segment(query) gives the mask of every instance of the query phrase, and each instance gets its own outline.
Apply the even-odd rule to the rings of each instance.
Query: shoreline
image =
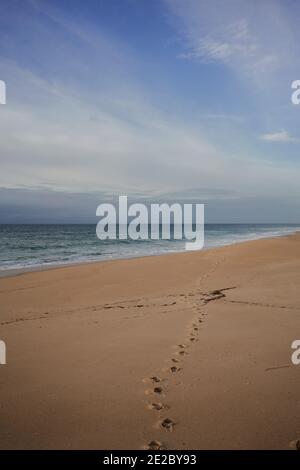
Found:
[[[243,242],[210,250],[96,263],[88,263],[0,279],[0,338],[7,346],[7,364],[0,366],[1,379],[0,400],[0,447],[4,449],[166,449],[295,449],[300,436],[299,425],[300,367],[291,363],[291,343],[300,337],[300,304],[299,287],[300,265],[300,233],[279,237]]]
[[[27,267],[0,270],[0,279],[5,278],[9,278],[35,272],[40,272],[59,269],[78,267],[84,265],[88,265],[126,260],[137,259],[142,259],[152,257],[160,257],[177,255],[187,253],[196,253],[192,250],[184,250],[182,251],[176,251],[154,254],[145,255],[114,258],[111,259],[95,260],[74,261],[73,263],[61,263],[48,265],[41,265],[34,267]],[[233,246],[245,243],[263,240],[270,240],[276,238],[288,237],[300,233],[300,229],[290,233],[270,236],[263,236],[258,238],[232,242],[226,244],[204,248],[201,250],[195,250],[198,252],[203,252],[211,250],[216,250],[225,247]]]

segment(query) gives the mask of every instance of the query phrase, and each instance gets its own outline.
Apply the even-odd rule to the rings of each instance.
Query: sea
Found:
[[[185,240],[126,240],[109,240],[101,241],[96,237],[96,224],[40,225],[36,224],[30,225],[10,225],[0,224],[0,275],[6,275],[11,272],[40,269],[62,265],[66,265],[87,262],[158,255],[185,251]],[[250,240],[288,235],[300,230],[300,225],[276,224],[205,224],[205,240],[204,249],[208,249],[232,244]]]

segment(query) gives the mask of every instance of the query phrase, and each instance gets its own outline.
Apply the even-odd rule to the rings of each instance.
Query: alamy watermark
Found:
[[[292,354],[291,359],[292,363],[295,365],[300,365],[300,340],[294,340],[291,346],[291,348],[295,350]]]
[[[291,100],[293,104],[298,105],[300,104],[300,80],[294,80],[291,85],[291,88],[296,91],[294,91],[291,96]]]
[[[124,240],[128,239],[135,240],[172,240],[186,240],[185,245],[185,250],[201,250],[204,245],[204,204],[187,204],[173,203],[172,205],[165,203],[160,204],[154,203],[150,204],[136,203],[129,205],[127,196],[123,195],[119,196],[118,207],[113,204],[107,203],[103,203],[98,206],[95,214],[102,219],[97,223],[96,232],[97,236],[100,240],[115,239]]]
[[[6,345],[4,341],[0,340],[0,365],[5,365],[6,363]]]
[[[6,83],[2,80],[0,80],[0,104],[4,104],[5,106],[6,102]]]

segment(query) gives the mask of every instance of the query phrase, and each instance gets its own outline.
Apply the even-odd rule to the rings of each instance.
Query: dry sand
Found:
[[[0,447],[4,449],[52,449],[56,448],[133,449],[161,446],[168,449],[292,449],[300,435],[300,367],[291,363],[291,343],[300,337],[300,234],[292,236],[244,243],[208,251],[88,264],[25,274],[0,280],[0,338],[7,344],[7,365],[0,365]]]

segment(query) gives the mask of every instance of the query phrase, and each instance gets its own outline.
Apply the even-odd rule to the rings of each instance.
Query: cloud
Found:
[[[60,192],[44,188],[26,189],[27,188],[10,189],[0,188],[0,219],[2,223],[84,223],[95,224],[99,220],[96,216],[96,209],[99,204],[105,202],[118,202],[114,193],[100,191],[96,193]],[[291,197],[283,200],[279,196],[267,197],[253,197],[235,198],[226,192],[220,197],[213,198],[208,189],[204,191],[200,189],[186,193],[165,194],[159,193],[153,199],[153,194],[134,194],[129,203],[138,201],[145,203],[155,201],[159,203],[167,201],[171,203],[175,201],[182,202],[199,202],[199,194],[204,198],[200,201],[205,203],[206,223],[274,223],[278,222],[299,223],[299,206],[296,198]],[[213,194],[216,189],[212,189]]]
[[[224,165],[222,155],[213,144],[204,138],[199,128],[196,132],[190,129],[188,125],[166,115],[131,90],[129,84],[125,95],[123,83],[122,95],[113,87],[111,91],[103,93],[101,88],[92,93],[77,87],[66,87],[57,81],[54,92],[51,83],[35,74],[4,60],[0,60],[1,69],[5,71],[8,81],[13,83],[19,94],[19,98],[10,100],[9,105],[1,109],[0,118],[0,132],[2,152],[4,156],[0,178],[0,184],[5,187],[24,185],[33,186],[46,183],[49,187],[72,191],[77,190],[90,191],[105,187],[128,191],[130,187],[156,190],[163,187],[172,189],[198,184],[199,178],[204,182],[207,177],[212,180],[215,166],[221,172]]]
[[[169,13],[169,20],[177,32],[182,50],[178,57],[187,59],[196,60],[202,63],[213,62],[228,66],[237,73],[243,75],[243,79],[266,86],[266,82],[273,78],[274,73],[291,67],[291,64],[296,64],[298,51],[297,42],[297,25],[290,14],[288,6],[278,0],[255,2],[243,0],[216,0],[212,1],[202,0],[163,0]]]
[[[288,143],[296,143],[300,140],[296,138],[291,136],[287,131],[283,130],[281,130],[281,131],[273,133],[269,133],[263,134],[260,138],[265,141],[268,142]]]
[[[240,19],[228,25],[224,24],[222,28],[218,28],[218,30],[204,31],[202,35],[193,30],[189,31],[190,47],[190,51],[185,54],[182,54],[182,57],[189,58],[196,58],[202,60],[222,61],[226,63],[235,57],[253,57],[257,51],[258,46],[254,38],[249,35],[247,19]]]

